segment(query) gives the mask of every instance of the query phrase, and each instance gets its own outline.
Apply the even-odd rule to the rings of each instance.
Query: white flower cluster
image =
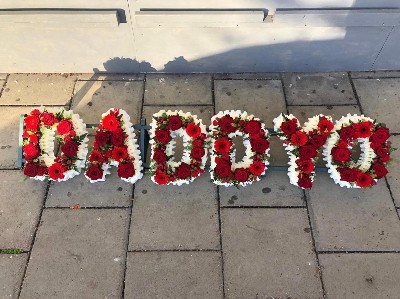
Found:
[[[340,174],[337,170],[338,166],[333,160],[331,153],[332,149],[336,146],[339,141],[340,137],[338,133],[342,127],[350,126],[355,123],[358,123],[366,121],[373,123],[374,120],[363,115],[353,115],[349,114],[346,116],[344,116],[335,123],[335,126],[330,136],[324,146],[323,155],[331,177],[334,181],[342,187],[353,188],[361,188],[355,184],[351,184],[350,182],[342,181]],[[357,168],[364,172],[366,172],[371,167],[373,160],[376,156],[375,152],[370,146],[371,143],[368,138],[358,138],[357,140],[360,145],[361,153],[359,158],[357,162],[352,165],[352,168]],[[349,143],[348,149],[353,148]]]
[[[255,154],[251,146],[250,137],[248,133],[237,131],[228,134],[228,138],[231,140],[238,136],[243,138],[243,144],[245,148],[245,153],[243,158],[240,162],[235,162],[236,158],[236,150],[234,147],[230,155],[230,161],[232,162],[231,171],[234,173],[235,169],[242,168],[248,169],[253,162],[253,158]],[[265,134],[264,136],[268,139],[269,135],[268,131],[263,122],[258,118],[251,114],[249,114],[245,111],[243,112],[239,110],[225,110],[218,113],[211,118],[211,125],[208,127],[212,137],[212,132],[217,130],[219,126],[213,124],[215,119],[220,119],[225,116],[228,115],[234,119],[239,118],[244,121],[254,120],[259,121],[261,125],[261,129],[264,130]],[[210,170],[210,175],[215,184],[227,187],[235,185],[232,183],[224,182],[220,181],[218,177],[215,176],[214,170],[216,166],[215,158],[217,157],[217,153],[214,149],[214,146],[216,139],[212,138],[211,145],[210,155],[211,161]],[[260,181],[260,176],[263,176],[269,164],[268,159],[262,162],[265,164],[265,168],[262,174],[256,177],[256,181]],[[253,181],[247,181],[245,182],[240,182],[239,185],[244,186],[249,185],[253,183]],[[270,147],[265,152],[265,154],[269,155]]]
[[[133,125],[130,121],[130,117],[125,110],[118,109],[121,116],[120,124],[122,129],[124,133],[128,135],[125,140],[124,143],[127,147],[129,157],[133,158],[133,162],[135,173],[132,177],[128,178],[120,178],[129,183],[133,184],[137,181],[143,177],[143,169],[140,152]],[[114,166],[118,167],[119,162],[114,160],[110,158],[110,163],[104,163],[101,167],[103,171],[103,175],[101,179],[95,180],[90,179],[85,173],[86,178],[92,183],[101,181],[105,181],[106,175],[110,174],[110,167]],[[115,108],[110,108],[108,111],[102,114],[101,125],[103,118],[110,114],[110,112],[115,110]]]
[[[167,157],[173,157],[175,153],[176,137],[182,137],[183,143],[183,152],[181,160],[178,162],[166,160],[167,167],[170,167],[174,172],[182,163],[191,164],[191,152],[187,149],[189,144],[192,139],[186,132],[185,128],[181,128],[174,131],[170,130],[170,134],[172,139],[166,146],[166,153]],[[151,157],[153,156],[155,148],[155,133],[158,128],[157,120],[156,119],[165,117],[165,115],[170,116],[176,115],[184,119],[192,118],[194,120],[192,122],[200,127],[202,133],[207,134],[206,127],[202,122],[196,115],[193,115],[189,112],[184,113],[182,110],[169,111],[161,110],[153,115],[153,119],[151,123],[151,129],[149,130],[151,149]],[[188,184],[194,180],[195,178],[190,177],[190,178],[186,180],[178,179],[174,181],[169,182],[169,184],[180,186],[184,184]],[[207,159],[207,148],[204,148],[205,152],[200,164],[200,168],[204,170]],[[155,161],[151,158],[150,169],[156,169],[157,165]],[[155,182],[154,175],[150,178]]]

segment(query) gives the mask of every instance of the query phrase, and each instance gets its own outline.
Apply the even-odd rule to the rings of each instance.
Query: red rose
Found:
[[[374,180],[373,179],[369,174],[361,172],[358,176],[356,182],[358,186],[363,188],[368,187],[369,187],[373,184]]]
[[[62,135],[66,134],[67,133],[72,130],[72,126],[73,128],[71,121],[67,120],[64,120],[60,122],[57,127],[57,132]]]
[[[42,119],[43,123],[47,126],[51,126],[55,124],[57,120],[54,114],[55,113],[44,112],[41,117],[42,117]]]
[[[258,133],[261,129],[261,123],[259,121],[253,120],[249,120],[251,121],[246,122],[245,126],[244,131],[249,134],[254,134]]]
[[[326,137],[325,137],[321,135],[316,135],[312,136],[312,137],[310,141],[311,145],[316,146],[314,147],[320,148],[324,145],[326,141]]]
[[[25,145],[23,148],[26,156],[30,157],[32,159],[36,158],[40,155],[40,151],[38,147],[35,145],[30,143],[30,144]]]
[[[351,182],[353,182],[357,180],[357,177],[359,173],[359,170],[356,168],[343,168],[345,169],[340,169],[339,171],[341,178],[342,181]]]
[[[191,157],[196,160],[199,160],[204,156],[205,152],[204,148],[200,147],[194,147],[191,151]]]
[[[153,159],[159,164],[164,164],[162,163],[166,162],[167,158],[165,152],[161,150],[155,150],[153,154]]]
[[[225,162],[222,162],[218,164],[217,165],[215,168],[215,173],[218,177],[223,178],[227,178],[232,176],[231,167],[229,163]]]
[[[102,131],[98,131],[97,133],[96,131],[95,140],[96,142],[98,147],[102,147],[108,143],[110,138],[110,134]]]
[[[37,144],[39,140],[39,137],[36,135],[30,135],[29,137],[29,141],[32,143]]]
[[[158,142],[162,144],[166,144],[171,141],[172,138],[168,130],[164,130],[160,129],[155,132],[155,137]]]
[[[170,116],[168,122],[168,126],[167,124],[168,129],[173,130],[173,131],[176,130],[180,129],[182,126],[182,121],[180,117],[175,115],[171,115],[173,116]]]
[[[121,131],[120,132],[116,132],[111,135],[111,143],[115,146],[119,146],[124,144],[125,138],[125,133]]]
[[[376,154],[380,157],[385,157],[389,156],[389,152],[390,153],[388,149],[386,147],[382,147],[382,146],[376,149]]]
[[[33,115],[40,115],[41,113],[39,109],[33,109],[30,114]]]
[[[303,159],[298,159],[297,158],[296,163],[299,167],[300,171],[306,173],[310,174],[314,170],[315,166],[312,160],[311,159],[301,160]]]
[[[48,173],[51,179],[56,180],[54,181],[59,180],[64,178],[64,173],[67,169],[66,167],[59,163],[53,163],[48,169]]]
[[[318,125],[319,131],[324,134],[331,132],[334,127],[333,123],[328,119],[324,117],[322,117],[319,122]]]
[[[193,141],[193,146],[196,147],[202,147],[203,141],[199,139],[197,139]]]
[[[235,178],[238,182],[246,182],[248,180],[249,176],[248,172],[243,168],[240,168],[236,169],[234,174]]]
[[[220,127],[222,132],[227,133],[235,132],[236,130],[235,126],[234,128],[233,125],[234,121],[233,118],[228,115],[227,115],[225,116],[224,116],[220,119],[219,124]]]
[[[38,130],[38,126],[40,122],[39,118],[36,116],[32,116],[34,115],[25,117],[25,128],[28,130],[34,131]]]
[[[118,147],[114,147],[114,149],[112,151],[112,158],[117,161],[121,161],[127,158],[128,158],[127,146],[119,146]]]
[[[340,134],[340,138],[347,141],[353,139],[355,136],[355,130],[351,127],[343,127],[340,131],[339,136]]]
[[[314,158],[316,157],[318,153],[316,148],[314,146],[310,145],[307,145],[300,147],[299,151],[299,155],[300,159],[304,159],[302,160]]]
[[[214,148],[217,152],[222,154],[225,153],[229,153],[230,149],[232,145],[232,143],[229,139],[224,137],[224,138],[217,139],[214,143]]]
[[[387,175],[388,173],[388,171],[385,166],[381,163],[374,163],[371,167],[375,174],[377,179],[379,179]]]
[[[154,181],[158,184],[161,185],[165,185],[169,182],[169,178],[168,175],[163,172],[158,170],[155,175],[154,177]]]
[[[189,123],[186,128],[186,132],[190,137],[195,138],[196,138],[201,135],[201,130],[199,126],[193,123]]]
[[[269,143],[266,139],[262,138],[255,138],[257,139],[253,139],[249,142],[251,143],[252,150],[258,153],[264,153],[269,147]]]
[[[119,122],[118,118],[113,115],[108,115],[104,117],[102,121],[103,127],[107,130],[113,132],[118,130],[119,128]]]
[[[282,123],[280,128],[284,134],[289,135],[291,135],[296,132],[297,128],[298,128],[297,119],[293,119]]]
[[[388,156],[381,157],[378,159],[382,162],[388,162],[390,159],[390,155],[386,155]]]
[[[40,166],[38,167],[38,171],[37,175],[39,176],[43,176],[47,174],[48,172],[48,168],[44,166]]]
[[[61,146],[61,149],[64,154],[68,157],[72,157],[76,156],[78,149],[78,145],[76,142],[72,141],[69,141],[67,142]]]
[[[373,125],[371,122],[367,121],[363,121],[363,122],[353,124],[353,126],[356,132],[356,136],[359,138],[365,138],[370,136]]]
[[[38,173],[38,165],[33,163],[27,163],[24,167],[24,174],[29,177],[35,177]]]
[[[129,163],[120,163],[118,166],[118,170],[117,172],[119,177],[128,179],[135,175],[135,171],[134,166],[132,162],[127,162]]]
[[[188,178],[189,177],[190,177],[191,172],[190,167],[191,166],[185,163],[181,163],[177,169],[176,172],[177,172],[177,176],[179,179],[183,179],[183,180]]]
[[[258,161],[254,161],[251,165],[250,163],[250,171],[253,175],[260,176],[264,172],[265,168],[265,164],[262,162]]]
[[[312,182],[310,177],[303,175],[300,178],[299,176],[298,183],[299,187],[306,189],[308,189],[312,188]]]
[[[86,170],[86,176],[90,178],[92,180],[97,180],[102,179],[103,175],[103,171],[99,166],[93,165]]]
[[[331,151],[332,156],[335,161],[342,162],[349,162],[351,157],[351,153],[349,149],[345,148],[342,148],[334,147]]]
[[[306,144],[308,140],[308,139],[307,135],[303,132],[301,131],[297,131],[292,135],[290,139],[291,143],[298,146],[302,146]]]
[[[93,150],[90,155],[89,160],[89,161],[93,163],[96,162],[102,164],[105,160],[105,159],[101,152],[97,150]]]
[[[378,143],[381,144],[385,142],[390,136],[390,134],[389,129],[388,129],[384,127],[380,127],[382,128],[378,128],[375,132],[370,138],[370,141],[374,143]]]

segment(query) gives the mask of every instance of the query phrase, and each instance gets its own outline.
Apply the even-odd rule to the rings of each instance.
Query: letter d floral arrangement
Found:
[[[161,110],[153,115],[151,124],[150,135],[151,152],[149,172],[154,183],[161,185],[177,185],[188,184],[204,173],[208,149],[211,157],[210,175],[212,183],[225,186],[245,186],[259,180],[266,172],[269,158],[269,134],[264,123],[253,115],[240,111],[222,111],[212,117],[208,132],[202,122],[197,116],[181,111],[170,111]],[[102,115],[95,137],[94,143],[87,160],[88,144],[86,126],[79,116],[71,111],[60,109],[54,113],[42,108],[33,110],[24,116],[22,135],[22,147],[25,164],[23,168],[25,176],[38,180],[65,181],[79,174],[85,167],[85,176],[92,183],[105,180],[111,166],[117,167],[118,176],[123,180],[133,183],[143,177],[143,168],[136,136],[128,114],[124,110],[112,108]],[[390,161],[390,155],[393,149],[389,140],[390,132],[385,125],[365,116],[347,115],[334,122],[330,116],[320,115],[312,117],[302,126],[295,116],[282,114],[273,120],[275,133],[282,139],[289,156],[288,175],[291,183],[304,189],[312,188],[315,176],[315,166],[318,159],[318,154],[322,153],[331,177],[340,187],[355,188],[369,188],[388,173],[387,165]],[[235,162],[236,150],[232,139],[237,136],[242,137],[245,150],[244,158],[239,162]],[[173,161],[176,137],[182,137],[184,150],[181,160],[177,162]],[[352,149],[356,144],[360,144],[361,153],[358,159],[353,158]],[[56,157],[54,145],[56,139],[59,145],[59,152]]]

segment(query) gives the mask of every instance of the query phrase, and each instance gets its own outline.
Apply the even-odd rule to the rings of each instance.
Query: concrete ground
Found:
[[[96,123],[102,113],[111,107],[123,108],[129,113],[134,123],[161,109],[181,109],[199,115],[207,125],[215,111],[230,109],[248,110],[272,127],[272,119],[282,112],[291,112],[303,120],[319,113],[331,114],[335,120],[350,112],[367,115],[387,124],[394,134],[391,138],[395,147],[400,148],[400,72],[373,72],[375,73],[180,75],[150,74],[146,75],[34,74],[0,74],[0,298],[213,298],[399,298],[400,256],[400,150],[394,153],[389,175],[373,188],[366,190],[350,190],[338,187],[325,173],[318,173],[312,191],[305,192],[291,185],[285,172],[269,171],[262,181],[241,189],[217,187],[210,183],[208,174],[185,187],[159,187],[152,183],[147,175],[134,186],[117,179],[115,172],[105,183],[89,184],[82,175],[64,183],[50,183],[25,180],[20,170],[16,169],[19,115],[39,105],[70,108],[79,113],[86,123]],[[280,141],[272,138],[272,165],[285,165],[287,158]]]

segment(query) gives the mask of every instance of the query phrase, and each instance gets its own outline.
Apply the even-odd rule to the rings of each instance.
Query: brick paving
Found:
[[[398,298],[400,291],[398,282],[400,263],[400,194],[399,150],[394,153],[389,175],[370,190],[351,190],[340,188],[324,173],[318,173],[312,190],[305,192],[291,185],[285,172],[271,171],[259,182],[242,189],[217,187],[210,183],[208,174],[184,187],[158,187],[146,176],[133,186],[118,179],[114,170],[105,183],[89,184],[82,175],[64,183],[49,183],[26,180],[16,167],[19,115],[39,105],[73,108],[88,123],[97,123],[102,113],[111,107],[119,107],[128,111],[134,124],[143,116],[149,121],[152,114],[161,109],[177,109],[198,114],[208,126],[212,114],[224,109],[246,110],[262,119],[271,127],[273,118],[281,112],[292,112],[302,121],[318,113],[331,114],[335,120],[348,113],[363,113],[386,123],[395,134],[391,139],[395,147],[400,148],[400,72],[352,72],[321,74],[278,74],[272,73],[177,75],[151,74],[113,75],[71,74],[0,74],[0,298],[261,298]],[[285,165],[287,157],[280,141],[273,137],[271,144],[271,165]]]

